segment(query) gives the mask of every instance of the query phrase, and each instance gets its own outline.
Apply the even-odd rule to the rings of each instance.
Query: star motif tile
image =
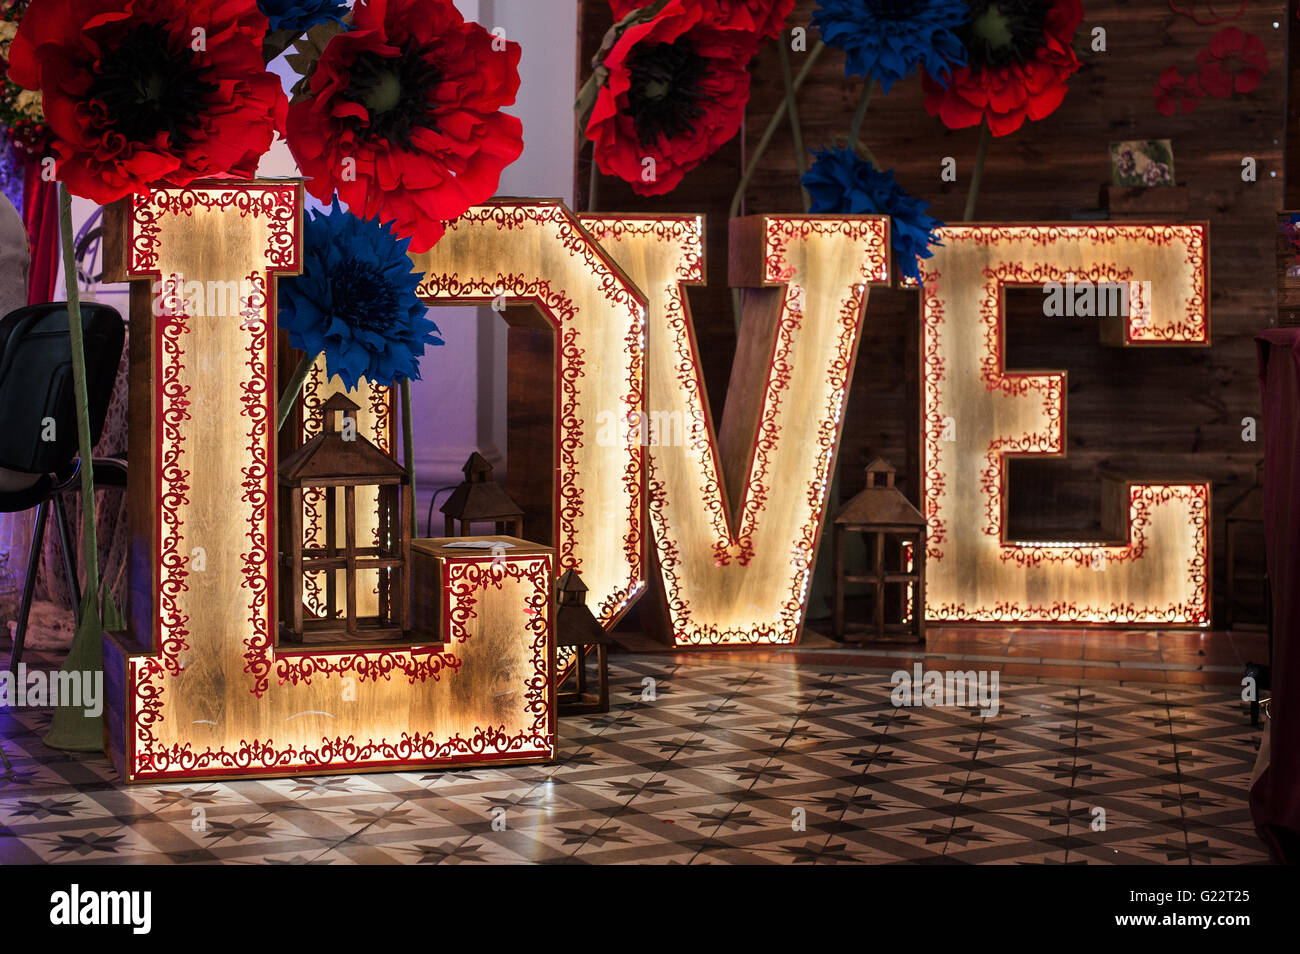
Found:
[[[106,758],[53,753],[39,742],[49,713],[28,709],[0,714],[0,732],[15,770],[0,780],[0,864],[30,863],[495,864],[1161,864],[1263,864],[1268,856],[1254,834],[1246,796],[1261,730],[1251,728],[1234,687],[1046,683],[1003,678],[999,716],[987,719],[963,709],[892,706],[888,673],[781,659],[759,663],[710,657],[612,656],[611,711],[559,720],[560,757],[555,764],[140,786],[121,786]]]

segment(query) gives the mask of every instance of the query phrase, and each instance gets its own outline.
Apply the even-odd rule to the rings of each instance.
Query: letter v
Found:
[[[700,216],[582,216],[589,230],[648,297],[646,412],[680,414],[684,437],[681,446],[651,446],[647,463],[647,504],[669,624],[675,644],[794,643],[803,621],[814,562],[870,285],[886,283],[890,272],[887,217],[754,216],[732,222],[730,284],[745,288],[745,308],[721,428],[716,435],[710,418],[685,286],[704,282],[704,225]]]

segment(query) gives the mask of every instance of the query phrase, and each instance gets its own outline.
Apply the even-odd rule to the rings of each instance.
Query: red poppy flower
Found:
[[[1175,66],[1171,66],[1160,74],[1153,91],[1156,108],[1163,115],[1170,116],[1177,112],[1189,113],[1195,109],[1204,95],[1198,75],[1184,77]]]
[[[746,68],[757,47],[758,37],[747,31],[719,29],[705,21],[699,4],[673,0],[652,20],[626,29],[603,61],[610,77],[600,90],[586,130],[586,137],[594,142],[594,157],[601,172],[628,181],[639,195],[656,195],[672,191],[688,171],[701,163],[739,131],[749,91],[749,75]]]
[[[1198,52],[1197,61],[1200,66],[1199,84],[1209,95],[1221,98],[1228,98],[1235,92],[1245,94],[1257,89],[1269,65],[1265,45],[1259,37],[1245,33],[1236,27],[1228,27],[1216,34],[1207,47]]]
[[[1070,43],[1083,17],[1082,0],[971,0],[971,20],[957,32],[968,50],[968,64],[953,69],[946,85],[927,74],[923,78],[926,111],[952,129],[965,128],[987,121],[993,136],[1005,136],[1019,129],[1026,119],[1040,120],[1054,112],[1065,98],[1067,80],[1081,65]]]
[[[496,37],[476,23],[466,22],[449,0],[360,0],[353,9],[353,27],[330,38],[310,76],[307,94],[290,105],[286,138],[313,195],[326,201],[336,192],[356,216],[396,222],[396,233],[411,238],[411,251],[423,252],[439,241],[448,223],[496,192],[502,170],[520,155],[523,148],[521,120],[500,112],[501,107],[513,103],[519,86],[520,45]]]
[[[762,38],[774,37],[780,33],[787,18],[794,6],[796,0],[688,0],[690,4],[700,5],[705,15],[705,20],[713,26],[750,31]],[[655,0],[609,0],[616,21],[620,20],[633,10],[651,5]]]
[[[39,89],[56,159],[56,174],[72,193],[105,204],[159,182],[181,186],[200,178],[227,175],[251,177],[283,119],[286,103],[279,78],[265,70],[261,53],[268,22],[253,0],[45,0],[28,8],[10,48],[10,79],[28,89]]]

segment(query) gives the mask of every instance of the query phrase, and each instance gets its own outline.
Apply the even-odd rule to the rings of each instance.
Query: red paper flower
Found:
[[[686,0],[689,4],[701,6],[706,22],[714,26],[749,31],[762,38],[774,37],[780,33],[787,18],[794,6],[796,0]],[[615,19],[620,20],[635,9],[651,6],[655,0],[609,0]]]
[[[1199,77],[1195,74],[1184,78],[1176,66],[1171,66],[1160,74],[1153,91],[1156,108],[1163,115],[1170,116],[1177,112],[1189,113],[1195,109],[1205,94],[1200,85]]]
[[[1202,89],[1211,96],[1228,99],[1234,92],[1245,94],[1257,89],[1269,65],[1265,45],[1259,37],[1245,33],[1236,27],[1227,27],[1214,36],[1207,47],[1198,52],[1197,61],[1200,67],[1199,79]]]
[[[945,85],[927,74],[923,76],[926,110],[953,130],[987,122],[994,137],[1016,132],[1026,120],[1042,120],[1059,107],[1067,91],[1066,81],[1081,65],[1070,43],[1082,19],[1082,1],[1074,0],[971,0],[971,20],[958,32],[969,53],[967,65],[953,68],[950,79]]]
[[[521,120],[499,111],[516,100],[520,46],[494,36],[477,23],[466,22],[450,0],[360,0],[353,9],[353,27],[329,39],[310,78],[307,96],[290,105],[286,138],[313,195],[326,201],[336,192],[356,216],[396,222],[396,233],[411,238],[412,252],[426,251],[442,237],[446,224],[496,192],[502,170],[520,155],[523,148]]]
[[[657,195],[673,190],[687,171],[700,164],[739,131],[749,91],[748,63],[757,48],[758,36],[746,31],[720,29],[705,21],[698,3],[673,0],[652,21],[627,28],[603,62],[610,75],[599,93],[585,133],[593,141],[595,161],[602,173],[628,181],[639,195]]]
[[[279,78],[265,70],[261,53],[268,22],[252,0],[43,0],[30,6],[11,45],[9,77],[26,89],[40,89],[56,161],[56,174],[72,193],[105,204],[159,182],[181,186],[199,178],[228,175],[250,178],[284,116],[285,100]]]

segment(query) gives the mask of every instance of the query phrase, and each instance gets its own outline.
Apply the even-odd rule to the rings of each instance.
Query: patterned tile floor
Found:
[[[0,784],[0,863],[690,863],[805,864],[884,863],[1225,864],[1266,862],[1246,805],[1246,790],[1259,739],[1232,689],[1144,682],[1056,684],[1002,677],[999,714],[987,720],[964,708],[894,708],[887,672],[740,655],[725,657],[623,656],[612,659],[613,707],[607,715],[565,718],[560,722],[561,761],[548,766],[123,787],[104,759],[53,753],[38,742],[50,716],[38,710],[0,713],[0,734],[16,772]]]
[[[928,626],[924,646],[906,641],[868,642],[859,646],[845,646],[819,634],[830,630],[829,623],[813,623],[805,630],[799,646],[756,650],[752,658],[773,661],[886,669],[910,668],[917,660],[934,669],[985,669],[1020,682],[1101,680],[1126,684],[1152,683],[1239,686],[1246,662],[1267,662],[1267,635],[1257,631],[1132,631],[1101,629]],[[713,653],[710,658],[725,659],[723,653]]]

